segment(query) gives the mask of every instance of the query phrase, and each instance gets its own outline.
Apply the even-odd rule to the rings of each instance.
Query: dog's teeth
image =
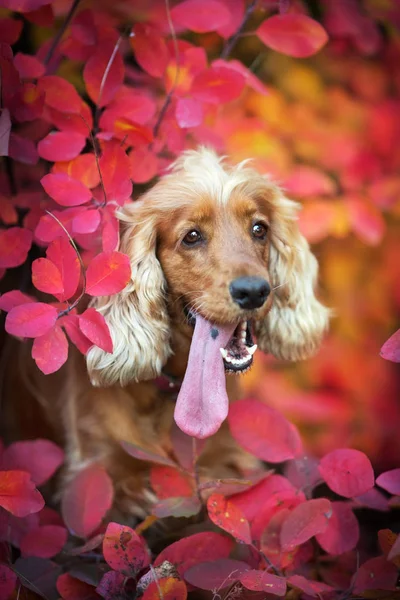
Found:
[[[244,344],[246,340],[246,331],[242,331],[241,336],[241,340]]]
[[[248,348],[247,349],[247,350],[250,355],[254,355],[255,351],[256,351],[258,346],[256,345],[258,344],[254,344],[254,345]]]
[[[246,332],[247,327],[247,323],[246,321],[242,321],[240,324],[240,327],[242,331]]]
[[[220,350],[222,356],[226,361],[228,357],[228,353],[226,349],[221,347]]]
[[[232,363],[233,363],[234,359],[232,359],[228,354],[225,359],[227,361],[225,362]]]

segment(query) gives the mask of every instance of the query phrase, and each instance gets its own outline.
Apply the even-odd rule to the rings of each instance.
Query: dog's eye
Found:
[[[193,229],[187,233],[183,239],[183,243],[188,246],[191,246],[196,244],[203,240],[201,233],[197,230]]]
[[[260,222],[256,222],[252,227],[252,233],[253,237],[260,240],[264,240],[266,238],[267,232],[267,226]]]

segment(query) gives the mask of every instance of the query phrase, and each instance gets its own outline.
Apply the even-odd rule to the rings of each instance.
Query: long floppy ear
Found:
[[[87,365],[92,384],[106,386],[118,383],[123,386],[131,381],[149,380],[160,374],[162,368],[170,354],[170,336],[169,319],[165,299],[165,281],[161,266],[156,256],[156,225],[154,215],[143,207],[143,200],[129,205],[120,211],[119,218],[125,222],[119,250],[130,257],[132,273],[131,280],[126,288],[118,294],[98,298],[92,301],[92,305],[104,316],[109,327],[114,347],[112,355],[94,346],[87,355]]]
[[[330,310],[321,304],[315,295],[318,271],[318,262],[311,252],[307,240],[301,235],[296,221],[299,205],[279,194],[274,199],[274,207],[271,226],[271,243],[269,259],[269,272],[274,295],[272,307],[267,317],[256,325],[257,341],[261,350],[278,358],[288,360],[301,360],[312,356],[319,348],[323,334],[329,323]]]

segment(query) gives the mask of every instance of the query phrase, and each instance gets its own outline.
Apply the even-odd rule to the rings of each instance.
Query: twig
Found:
[[[74,1],[62,25],[55,36],[51,45],[43,61],[44,65],[48,65],[66,29],[71,21],[76,10],[81,0],[74,0]]]
[[[91,129],[89,124],[83,115],[79,115],[84,122],[87,127],[92,144],[95,158],[96,164],[98,171],[100,180],[100,184],[102,188],[104,198],[104,202],[100,207],[106,206],[107,202],[107,196],[105,188],[99,161],[98,152],[99,154],[99,148],[97,142]]]
[[[167,14],[167,18],[173,42],[175,55],[176,65],[176,69],[174,81],[171,88],[166,97],[155,125],[153,131],[154,138],[156,138],[158,134],[161,124],[165,116],[167,110],[171,102],[174,93],[178,83],[180,71],[180,61],[179,50],[175,31],[171,16],[170,9],[169,0],[165,0],[165,5]]]
[[[246,10],[241,23],[236,31],[227,41],[225,47],[224,47],[220,56],[221,59],[226,59],[230,54],[233,48],[237,42],[248,21],[252,14],[257,4],[257,0],[252,0],[248,6]]]

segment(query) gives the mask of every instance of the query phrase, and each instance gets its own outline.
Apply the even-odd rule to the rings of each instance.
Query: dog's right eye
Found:
[[[184,245],[188,246],[192,246],[204,240],[201,234],[198,230],[194,229],[193,229],[186,234],[182,241],[183,241]]]

